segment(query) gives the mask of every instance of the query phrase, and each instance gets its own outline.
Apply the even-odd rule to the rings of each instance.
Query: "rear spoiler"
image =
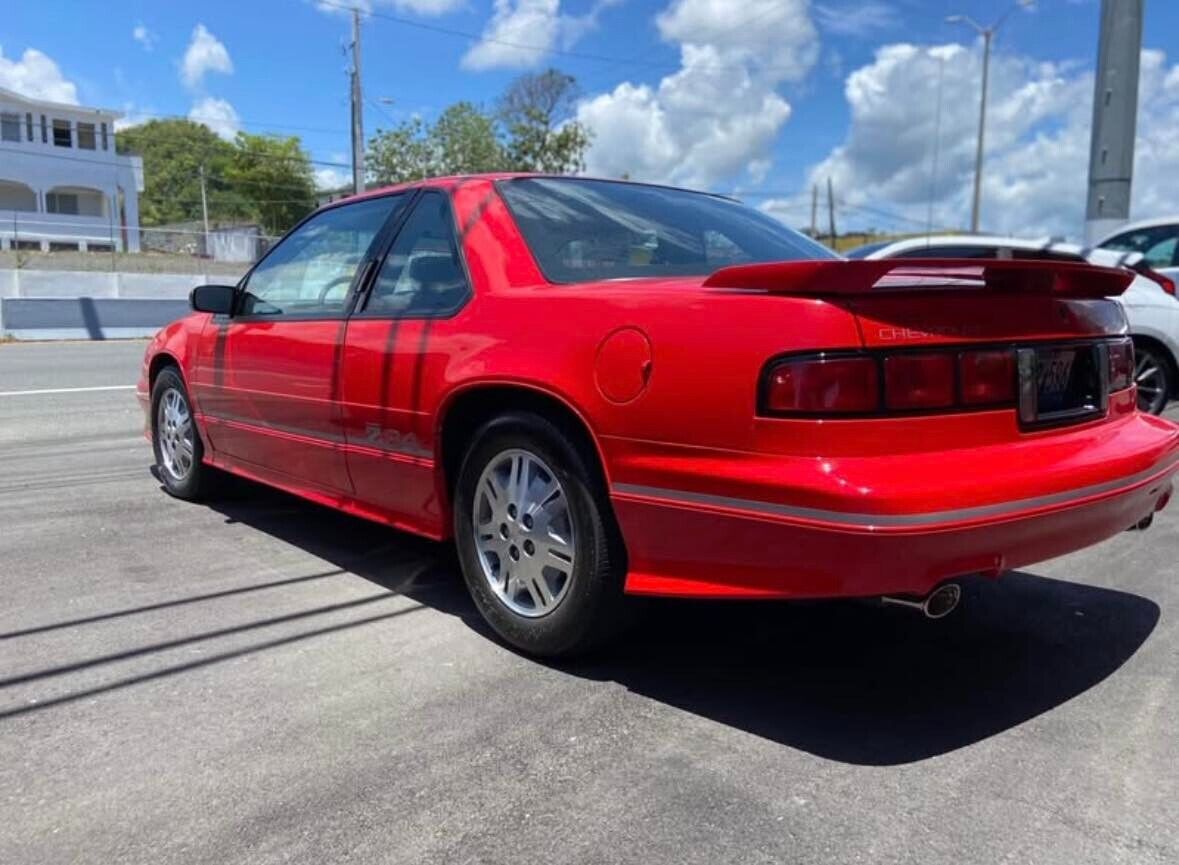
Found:
[[[1134,274],[1124,269],[1069,262],[1024,260],[936,259],[897,259],[872,260],[810,260],[741,265],[722,268],[711,274],[704,283],[705,287],[758,290],[774,294],[818,296],[849,295],[953,289],[1041,293],[1070,298],[1098,298],[1120,295],[1134,279]]]

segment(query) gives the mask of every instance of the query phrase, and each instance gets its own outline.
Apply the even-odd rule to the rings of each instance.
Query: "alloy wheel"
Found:
[[[183,482],[192,471],[194,462],[194,433],[191,415],[185,396],[176,388],[168,388],[162,395],[158,403],[156,433],[158,438],[160,459],[163,468],[174,481]]]
[[[473,531],[481,570],[490,588],[503,604],[518,615],[533,619],[550,613],[561,603],[570,588],[576,556],[573,524],[565,491],[552,469],[535,454],[523,449],[508,449],[489,460],[478,481],[473,507]]]
[[[1154,414],[1161,412],[1167,400],[1167,390],[1168,384],[1166,370],[1161,359],[1149,350],[1138,348],[1135,375],[1135,382],[1137,386],[1138,404],[1140,410]]]

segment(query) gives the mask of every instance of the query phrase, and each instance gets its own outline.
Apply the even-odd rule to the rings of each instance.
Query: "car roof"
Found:
[[[1077,255],[1085,258],[1086,249],[1078,245],[1061,241],[1048,237],[1032,239],[993,235],[972,235],[937,235],[916,237],[892,242],[868,254],[869,259],[890,258],[907,251],[931,247],[952,246],[985,247],[1002,247],[1035,251],[1044,250]]]
[[[604,182],[665,189],[694,193],[731,201],[736,201],[732,197],[718,193],[675,186],[616,178],[536,172],[487,172],[467,174],[439,176],[412,180],[403,183],[383,186],[341,198],[321,206],[321,210],[345,203],[397,192],[421,188],[452,189],[465,183],[478,181],[493,182],[504,180],[539,178]]]
[[[1172,225],[1179,225],[1179,215],[1166,216],[1126,223],[1106,234],[1096,245],[1100,246],[1117,236],[1127,232]]]
[[[1032,239],[1003,236],[979,235],[936,235],[928,237],[911,238],[893,242],[864,256],[869,259],[879,259],[895,257],[910,250],[938,246],[1002,247],[1034,251],[1048,251],[1068,255],[1074,255],[1092,264],[1110,267],[1122,266],[1133,269],[1144,258],[1141,252],[1107,250],[1094,247],[1084,247],[1080,245],[1047,238]]]

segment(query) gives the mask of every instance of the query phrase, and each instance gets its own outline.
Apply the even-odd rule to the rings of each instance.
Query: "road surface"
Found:
[[[636,633],[596,660],[554,666],[524,659],[497,644],[479,623],[446,549],[241,482],[211,505],[188,504],[166,496],[153,476],[133,390],[143,343],[0,345],[0,826],[0,863],[273,863],[279,862],[684,863],[1171,863],[1179,861],[1179,508],[1158,518],[1153,528],[991,583],[970,584],[961,612],[941,624],[870,605],[654,604]]]

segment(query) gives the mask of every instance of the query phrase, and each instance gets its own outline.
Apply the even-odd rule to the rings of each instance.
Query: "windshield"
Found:
[[[500,190],[542,271],[549,280],[562,283],[618,278],[709,274],[728,265],[762,262],[837,258],[827,249],[760,212],[724,198],[697,192],[620,182],[566,178],[520,178],[499,183]]]

